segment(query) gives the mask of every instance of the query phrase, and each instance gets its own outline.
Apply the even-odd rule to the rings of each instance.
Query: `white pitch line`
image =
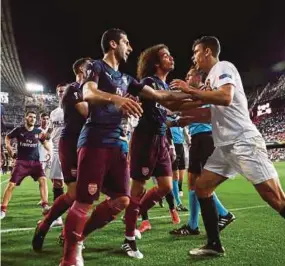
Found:
[[[7,178],[7,179],[1,182],[0,185],[4,184],[5,183],[11,179],[9,178]]]
[[[256,205],[258,206],[245,207],[228,210],[231,211],[238,211],[252,209],[267,207],[269,205]],[[150,217],[150,220],[154,220],[167,218],[171,218],[171,216],[167,215],[169,216],[162,216],[154,217]],[[185,213],[179,213],[179,217],[189,216],[189,212]],[[114,221],[117,222],[119,221]],[[139,220],[141,220],[140,218]]]
[[[17,232],[24,231],[28,231],[33,230],[36,228],[34,227],[30,228],[21,228],[5,229],[0,231],[1,235],[3,233]],[[229,211],[240,211],[244,210],[255,209],[259,208],[268,207],[268,205],[258,205],[254,206],[246,207],[232,209]],[[155,220],[168,218],[172,217],[169,215],[164,216],[150,217],[150,220]],[[178,215],[181,217],[187,216],[189,215],[188,212],[187,213],[181,214]],[[112,223],[122,223],[122,221],[118,220],[117,220]],[[62,228],[60,227],[54,227],[51,229]]]

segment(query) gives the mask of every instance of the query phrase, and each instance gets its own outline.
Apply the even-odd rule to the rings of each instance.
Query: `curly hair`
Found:
[[[141,53],[138,60],[137,67],[137,78],[140,80],[144,78],[145,77],[154,75],[156,71],[155,64],[159,63],[159,52],[161,49],[165,49],[169,50],[169,49],[166,45],[162,44],[158,44],[148,48]]]

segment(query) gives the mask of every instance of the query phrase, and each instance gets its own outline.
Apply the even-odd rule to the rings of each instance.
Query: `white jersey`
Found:
[[[215,147],[223,146],[235,143],[238,140],[245,139],[261,135],[254,124],[252,122],[249,115],[247,100],[244,91],[240,75],[236,68],[232,63],[226,61],[222,61],[215,64],[210,71],[206,80],[210,82],[210,87],[216,90],[221,86],[227,84],[232,84],[234,87],[233,99],[229,106],[225,106],[211,105],[211,121],[213,128],[213,136]]]
[[[44,147],[42,143],[40,141],[38,147],[39,151],[39,155],[40,159],[38,159],[42,162],[46,161],[47,160],[47,156],[46,158],[48,152]],[[48,128],[44,129],[40,127],[40,128],[42,132],[42,133],[46,134],[48,130]],[[49,142],[51,141],[49,140],[48,140]]]
[[[58,107],[52,111],[50,115],[50,119],[52,126],[53,129],[51,135],[51,139],[53,151],[54,152],[58,153],[59,143],[60,137],[62,130],[64,127],[64,113],[62,108]]]

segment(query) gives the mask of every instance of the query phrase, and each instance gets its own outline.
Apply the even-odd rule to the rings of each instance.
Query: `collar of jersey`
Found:
[[[118,70],[119,71],[116,71],[109,65],[103,60],[101,60],[103,63],[105,70],[106,71],[112,76],[110,77],[117,78],[121,78],[123,74]]]

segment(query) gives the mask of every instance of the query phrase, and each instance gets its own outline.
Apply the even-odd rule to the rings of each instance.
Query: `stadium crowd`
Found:
[[[4,110],[4,119],[5,123],[8,128],[13,128],[23,123],[24,114],[26,110],[35,110],[38,114],[44,112],[50,113],[54,109],[58,106],[58,100],[55,94],[32,94],[32,97],[29,97],[15,93],[11,91],[8,97],[8,103],[2,103]],[[37,122],[39,122],[39,114],[37,117]]]

